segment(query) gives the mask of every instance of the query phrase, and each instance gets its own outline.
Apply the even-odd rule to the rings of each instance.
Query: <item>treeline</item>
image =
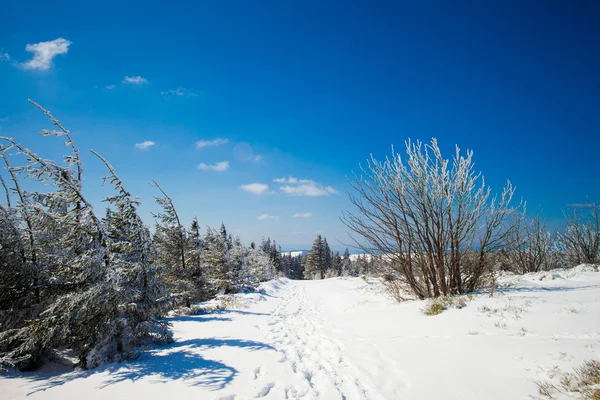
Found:
[[[92,368],[107,361],[117,361],[136,357],[143,345],[150,343],[168,343],[172,341],[169,325],[163,318],[169,311],[189,306],[194,302],[208,299],[217,294],[251,289],[259,283],[283,273],[280,250],[270,238],[246,248],[238,238],[228,234],[224,225],[218,230],[207,228],[203,233],[196,218],[189,227],[184,227],[171,198],[154,182],[158,195],[156,199],[161,211],[155,215],[154,230],[150,230],[138,215],[139,200],[131,195],[107,160],[92,150],[108,171],[103,182],[114,187],[114,193],[105,199],[108,208],[102,214],[93,208],[83,189],[84,174],[81,155],[70,134],[49,112],[33,102],[54,122],[54,130],[44,130],[41,135],[62,137],[69,151],[62,163],[43,158],[10,137],[0,137],[0,155],[6,165],[7,175],[0,174],[0,183],[5,193],[5,201],[0,202],[0,366],[25,370],[37,368],[46,360],[60,357],[59,349],[68,349],[78,357],[78,366]],[[45,192],[28,190],[24,187],[37,187],[31,181],[45,185]]]
[[[364,254],[360,254],[351,257],[347,248],[342,256],[338,251],[332,252],[326,238],[319,234],[315,239],[309,253],[294,256],[290,253],[282,254],[282,269],[287,277],[294,279],[304,279],[308,280],[319,279],[323,279],[342,276],[359,276],[369,274],[378,270],[378,265],[381,261],[381,257]]]

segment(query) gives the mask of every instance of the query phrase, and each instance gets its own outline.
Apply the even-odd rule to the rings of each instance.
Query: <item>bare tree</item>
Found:
[[[386,254],[383,273],[387,282],[394,282],[394,287],[398,287],[398,281],[419,298],[458,294],[475,290],[489,266],[491,254],[505,245],[506,239],[513,228],[508,216],[516,210],[509,206],[515,190],[509,181],[500,196],[491,197],[491,190],[485,183],[480,173],[473,172],[472,150],[462,157],[458,146],[451,161],[443,158],[435,138],[428,144],[406,142],[406,160],[392,150],[392,157],[380,162],[371,156],[366,168],[361,167],[361,173],[351,183],[354,192],[349,194],[354,210],[345,212],[341,219],[351,232],[355,243],[365,251],[372,254]]]
[[[600,264],[600,205],[595,203],[587,203],[589,204],[574,205],[570,211],[564,213],[567,225],[566,230],[564,234],[559,235],[559,245],[564,255],[566,262],[573,266],[584,263],[593,264]]]
[[[547,229],[545,224],[539,214],[530,219],[526,219],[524,215],[520,215],[516,216],[515,228],[512,232],[509,245],[506,247],[506,251],[502,252],[502,263],[505,268],[514,272],[522,274],[533,272],[537,272],[555,267],[553,253],[553,249],[555,244],[551,234]]]

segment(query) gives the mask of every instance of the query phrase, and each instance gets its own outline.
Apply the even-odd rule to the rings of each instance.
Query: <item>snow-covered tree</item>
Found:
[[[187,259],[185,254],[188,250],[189,242],[186,230],[182,224],[171,197],[160,187],[156,181],[151,184],[158,189],[163,196],[155,198],[156,203],[161,207],[162,211],[154,215],[156,222],[154,236],[154,243],[158,252],[158,264],[164,269],[166,282],[171,299],[176,305],[181,304],[190,307],[192,299],[195,294],[195,288],[188,278],[189,272],[186,263]]]
[[[333,255],[326,238],[323,238],[323,264],[322,268],[323,268],[325,274],[331,275],[331,271],[333,266]]]
[[[207,227],[204,238],[204,244],[205,248],[204,253],[204,264],[212,286],[216,292],[223,293],[227,292],[229,287],[229,277],[227,242],[227,237]]]
[[[518,220],[511,234],[508,246],[499,253],[500,258],[503,268],[522,274],[530,272],[536,272],[553,268],[558,267],[557,260],[554,256],[555,250],[555,243],[550,233],[539,215],[535,216],[528,221],[524,216],[517,216]]]
[[[247,251],[238,237],[232,238],[232,244],[228,256],[228,290],[235,293],[250,283],[250,276],[246,261],[247,255]]]
[[[204,254],[205,248],[200,231],[200,227],[197,218],[194,217],[189,229],[188,240],[189,242],[186,248],[186,263],[187,271],[186,276],[195,287],[195,295],[193,296],[194,300],[206,300],[210,295],[211,291],[204,265]]]
[[[263,248],[254,248],[250,247],[248,250],[247,259],[247,263],[250,274],[254,283],[255,284],[275,278],[275,269],[271,262],[270,256],[261,249]]]
[[[349,252],[348,248],[346,248],[343,255],[342,260],[342,274],[345,275],[352,275],[350,274],[351,266],[352,262],[351,261]]]
[[[589,203],[575,206],[565,215],[567,225],[566,230],[563,234],[559,235],[559,246],[564,255],[564,259],[569,266],[575,266],[583,263],[594,264],[600,264],[600,204],[594,203]]]
[[[324,279],[325,275],[325,252],[323,240],[322,236],[318,234],[314,241],[312,246],[311,251],[308,255],[304,268],[304,279],[318,279],[316,278]]]
[[[336,251],[333,257],[332,262],[332,270],[335,276],[342,276],[343,268],[343,263],[342,258],[339,253],[340,252]]]
[[[345,214],[342,220],[354,236],[356,244],[369,254],[387,254],[388,258],[381,273],[398,281],[419,298],[458,294],[475,290],[493,265],[494,253],[506,245],[508,236],[513,228],[508,217],[519,210],[521,204],[514,206],[511,202],[515,190],[509,181],[498,197],[491,197],[491,190],[474,169],[472,150],[463,156],[457,146],[452,161],[443,158],[437,142],[434,138],[430,144],[406,142],[406,159],[392,151],[392,156],[381,162],[372,157],[352,184],[354,190],[349,197],[354,209]]]

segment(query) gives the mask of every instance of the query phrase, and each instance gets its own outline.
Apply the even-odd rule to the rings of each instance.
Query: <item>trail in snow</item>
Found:
[[[72,399],[197,399],[236,400],[254,399],[359,400],[427,400],[440,398],[462,400],[497,399],[525,399],[536,393],[535,380],[559,379],[558,368],[569,371],[587,359],[600,358],[600,275],[594,268],[583,267],[563,272],[501,277],[501,283],[511,283],[512,287],[499,291],[496,297],[478,296],[461,309],[451,309],[430,318],[421,312],[426,303],[418,301],[397,304],[381,293],[375,279],[340,278],[317,281],[276,280],[263,284],[266,292],[234,295],[238,308],[210,314],[172,318],[176,343],[150,349],[135,360],[118,364],[107,364],[91,371],[69,370],[51,363],[38,372],[0,374],[0,399],[65,400]]]
[[[346,356],[345,351],[331,334],[325,334],[324,321],[317,305],[308,297],[304,285],[296,283],[288,285],[282,294],[282,300],[278,307],[273,311],[273,315],[266,325],[266,335],[270,342],[281,354],[280,362],[291,368],[291,372],[302,377],[301,385],[285,387],[285,398],[297,398],[352,399],[384,399],[370,380],[352,360]]]

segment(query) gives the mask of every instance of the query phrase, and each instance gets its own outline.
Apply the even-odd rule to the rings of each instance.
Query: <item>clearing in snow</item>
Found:
[[[562,371],[570,371],[586,360],[600,358],[600,275],[596,267],[580,266],[575,268],[520,276],[504,275],[498,280],[503,287],[493,299],[486,294],[464,297],[464,307],[447,309],[439,315],[427,316],[423,314],[427,301],[412,301],[398,304],[383,294],[377,279],[340,278],[312,281],[293,281],[282,279],[263,284],[261,293],[240,294],[229,297],[230,308],[224,311],[171,318],[176,341],[173,345],[148,349],[135,361],[107,364],[91,371],[71,370],[59,364],[48,363],[41,370],[30,373],[10,373],[0,376],[0,398],[5,399],[193,399],[441,399],[526,399],[537,393],[536,381],[557,380]]]

